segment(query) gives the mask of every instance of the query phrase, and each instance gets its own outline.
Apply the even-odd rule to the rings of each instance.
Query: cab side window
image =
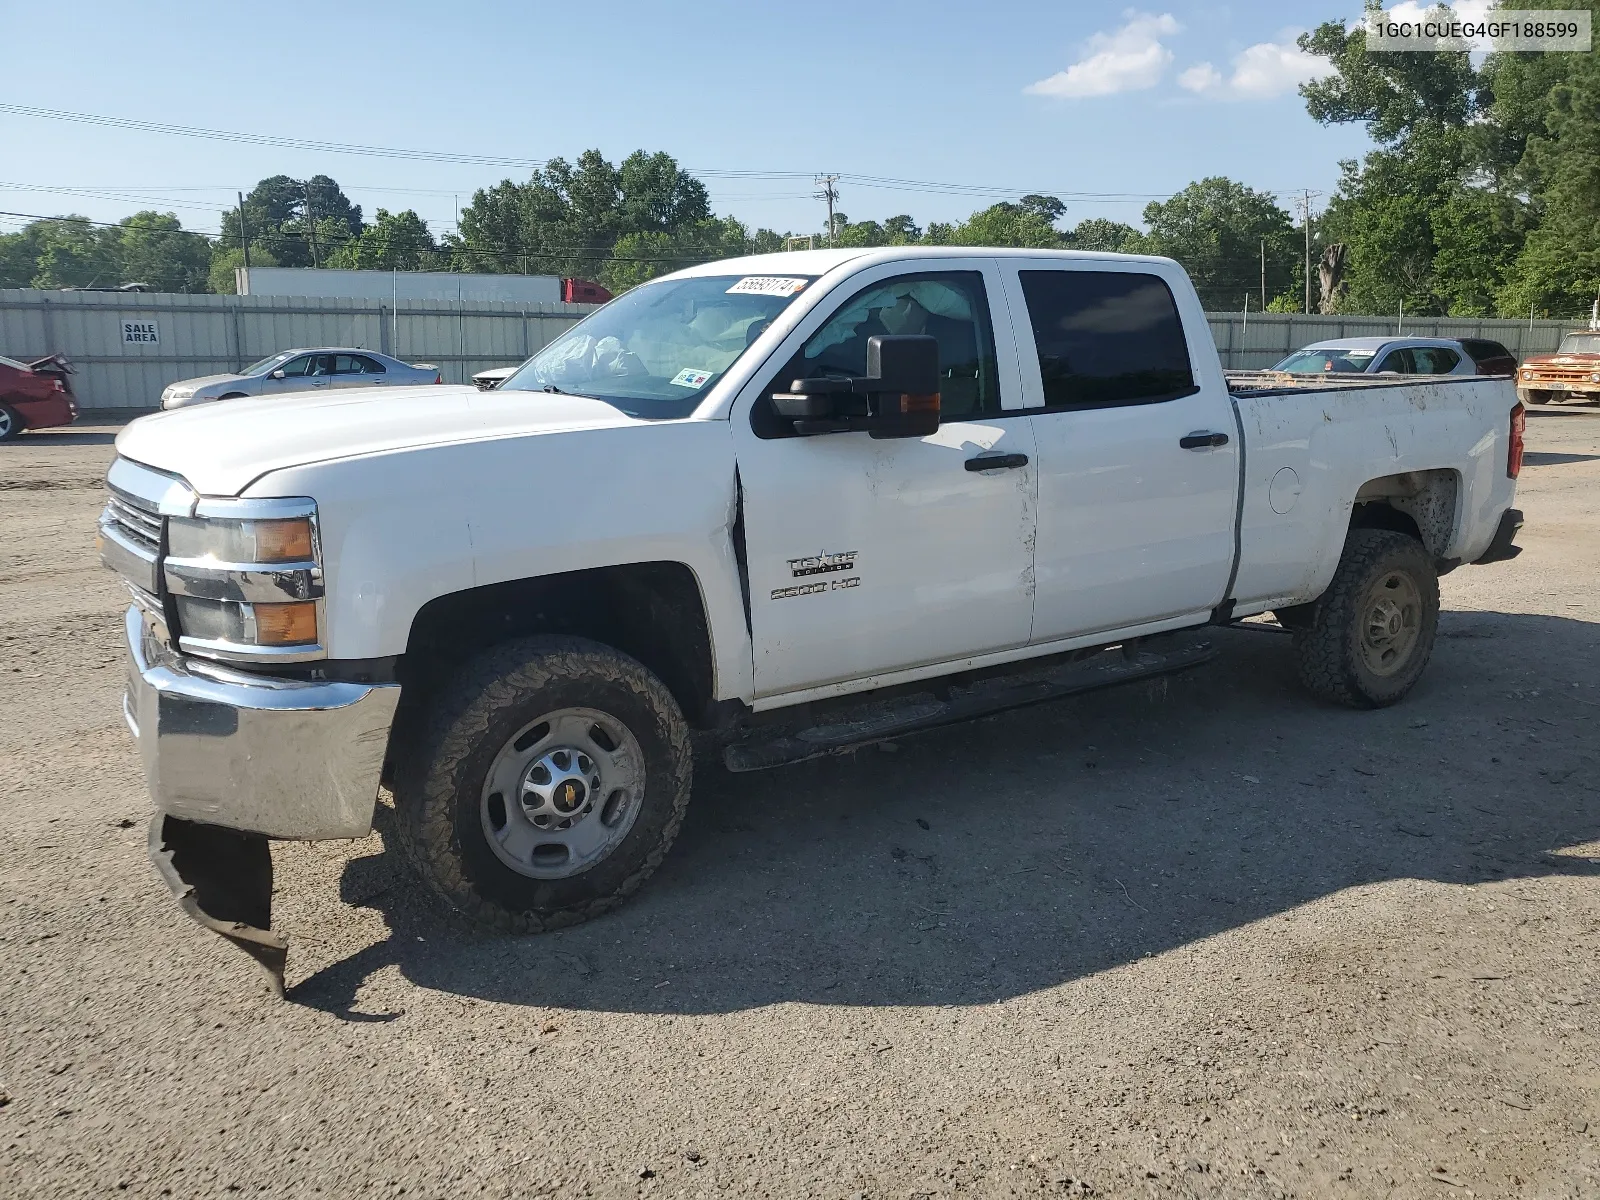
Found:
[[[1145,273],[1072,270],[1022,270],[1019,274],[1039,360],[1046,408],[1072,409],[1160,402],[1195,393],[1197,389],[1183,327],[1172,292],[1161,277]]]
[[[868,338],[880,334],[927,334],[937,339],[940,357],[942,419],[959,421],[1001,412],[996,356],[986,290],[979,272],[933,272],[902,276],[867,287],[850,298],[773,378],[751,413],[756,434],[764,438],[793,436],[792,425],[778,418],[771,405],[770,393],[788,391],[798,378],[865,376]]]
[[[286,377],[302,377],[312,373],[311,369],[315,361],[314,356],[303,355],[286,362],[280,369]]]
[[[335,373],[341,375],[364,374],[380,374],[385,373],[383,367],[370,358],[360,355],[341,355],[335,356]]]
[[[1417,373],[1426,374],[1449,374],[1456,366],[1460,360],[1460,355],[1446,347],[1418,347],[1413,350]]]
[[[1387,355],[1377,369],[1378,373],[1391,372],[1405,374],[1416,374],[1418,369],[1412,350],[1407,348],[1400,348],[1392,351]]]

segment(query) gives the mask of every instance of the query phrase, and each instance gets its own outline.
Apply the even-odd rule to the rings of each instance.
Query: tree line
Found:
[[[638,151],[614,164],[596,150],[475,192],[453,230],[436,237],[417,212],[378,209],[370,221],[329,176],[265,178],[222,218],[214,238],[183,230],[175,215],[146,210],[107,226],[76,216],[39,220],[0,238],[0,287],[91,287],[137,282],[158,290],[231,292],[247,246],[253,265],[551,274],[594,279],[617,291],[692,263],[807,244],[844,246],[949,245],[1054,248],[1161,254],[1185,265],[1209,310],[1260,309],[1357,313],[1517,317],[1586,315],[1600,288],[1600,54],[1494,54],[1478,65],[1465,53],[1367,54],[1364,30],[1330,22],[1301,37],[1301,48],[1328,61],[1334,72],[1301,88],[1310,116],[1325,124],[1361,123],[1375,146],[1362,160],[1342,162],[1339,187],[1307,229],[1274,195],[1221,176],[1203,179],[1142,209],[1143,228],[1098,217],[1067,223],[1067,206],[1057,197],[1035,194],[993,204],[958,222],[917,222],[909,213],[859,222],[835,211],[830,229],[782,233],[714,214],[706,186],[665,153]]]

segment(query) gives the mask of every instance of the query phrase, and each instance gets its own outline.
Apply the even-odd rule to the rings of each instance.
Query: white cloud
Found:
[[[1265,42],[1252,45],[1233,58],[1231,74],[1226,77],[1208,61],[1186,70],[1179,77],[1180,86],[1196,94],[1227,99],[1266,99],[1294,91],[1300,84],[1332,73],[1334,68],[1326,60],[1302,52],[1291,38],[1280,42]]]
[[[1087,42],[1084,56],[1060,72],[1030,85],[1023,90],[1030,94],[1067,98],[1095,97],[1151,88],[1158,84],[1174,56],[1160,39],[1180,32],[1182,25],[1169,13],[1156,15],[1129,10],[1125,15],[1125,23],[1114,31],[1096,33]]]
[[[1203,62],[1182,72],[1178,78],[1179,85],[1187,90],[1198,93],[1207,93],[1223,85],[1223,76],[1210,62]]]

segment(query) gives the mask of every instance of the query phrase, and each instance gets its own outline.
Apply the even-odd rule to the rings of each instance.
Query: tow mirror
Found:
[[[818,377],[792,381],[790,393],[773,394],[772,401],[778,416],[792,422],[800,435],[866,430],[873,439],[924,437],[937,431],[940,417],[940,365],[937,339],[927,335],[875,335],[868,338],[865,377]]]

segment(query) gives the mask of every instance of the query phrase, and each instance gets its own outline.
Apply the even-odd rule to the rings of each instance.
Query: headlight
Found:
[[[1531,380],[1534,376],[1534,372],[1530,370],[1522,370],[1521,375],[1524,380]]]
[[[1600,371],[1595,373],[1591,373],[1589,382],[1600,383]]]
[[[169,525],[169,553],[178,558],[209,558],[232,564],[260,564],[311,561],[315,557],[311,515],[277,519],[173,518]]]
[[[200,500],[194,516],[169,519],[163,577],[176,606],[180,648],[195,654],[237,661],[302,661],[326,656],[321,631],[323,584],[320,541],[314,502],[308,499]]]

